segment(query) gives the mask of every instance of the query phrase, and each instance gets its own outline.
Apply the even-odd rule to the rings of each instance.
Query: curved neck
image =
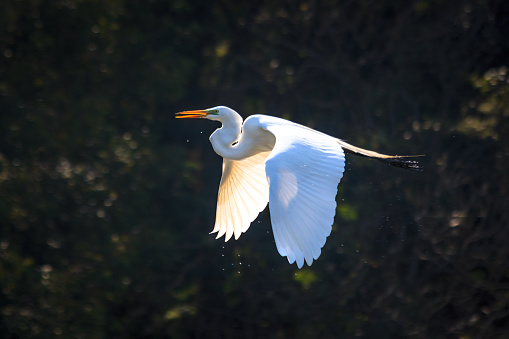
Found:
[[[271,134],[267,136],[265,131],[253,127],[252,125],[247,127],[244,124],[244,128],[242,132],[242,118],[240,118],[233,121],[229,120],[223,122],[223,126],[215,131],[210,137],[210,141],[216,153],[224,158],[232,160],[241,160],[262,152],[272,149],[274,145],[275,140]]]
[[[246,142],[242,142],[241,122],[237,123],[225,122],[222,127],[216,130],[210,137],[210,141],[212,145],[215,152],[224,158],[235,160],[239,160],[245,158],[246,156],[243,151],[243,147],[238,147]]]
[[[275,138],[271,133],[266,131],[254,122],[247,119],[243,126],[243,118],[235,112],[234,113],[223,119],[213,119],[222,122],[222,127],[216,130],[210,137],[210,141],[216,153],[226,159],[235,160],[241,160],[262,152],[271,151],[275,143]]]

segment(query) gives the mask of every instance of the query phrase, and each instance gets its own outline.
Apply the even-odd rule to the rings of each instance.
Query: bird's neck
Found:
[[[224,158],[232,159],[237,160],[244,158],[240,152],[239,145],[242,137],[241,128],[241,123],[231,123],[225,122],[222,127],[216,130],[210,137],[210,141],[212,145],[215,152]]]
[[[261,137],[261,134],[269,134],[261,129],[244,128],[242,132],[242,121],[234,123],[230,122],[223,123],[222,127],[218,129],[210,136],[210,140],[215,152],[224,158],[232,160],[241,160],[262,152],[272,149],[275,141],[272,135]]]

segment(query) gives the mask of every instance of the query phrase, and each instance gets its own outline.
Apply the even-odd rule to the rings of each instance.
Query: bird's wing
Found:
[[[312,265],[313,260],[318,258],[327,238],[330,234],[336,210],[336,201],[337,187],[343,175],[345,162],[344,152],[337,142],[336,139],[303,126],[280,119],[268,117],[260,119],[262,126],[276,136],[276,143],[265,163],[266,172],[269,183],[269,206],[273,231],[278,251],[283,256],[287,256],[290,263],[296,262],[300,269],[303,265],[305,260],[308,265]]]
[[[240,237],[241,233],[246,232],[252,222],[265,207],[269,199],[269,188],[265,172],[265,160],[271,151],[266,151],[241,160],[237,160],[223,159],[223,172],[219,188],[216,215],[216,221],[212,233],[218,232],[216,239],[224,235],[227,242],[234,235],[236,240]]]

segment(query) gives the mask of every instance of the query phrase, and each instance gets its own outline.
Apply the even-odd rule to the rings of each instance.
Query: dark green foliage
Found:
[[[505,338],[509,330],[509,212],[509,6],[506,1],[258,1],[254,3],[238,1],[10,0],[0,1],[0,335],[6,338],[323,338]],[[319,260],[300,271],[276,253],[267,210],[238,241],[223,242],[206,233],[212,230],[221,161],[208,144],[208,135],[218,126],[208,121],[175,121],[174,112],[226,104],[245,116],[261,112],[294,120],[362,147],[388,154],[423,154],[424,172],[409,172],[348,154],[348,166],[339,189],[336,223]]]

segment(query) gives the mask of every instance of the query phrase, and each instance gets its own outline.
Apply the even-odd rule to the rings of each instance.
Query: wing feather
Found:
[[[335,215],[337,187],[342,177],[345,163],[344,152],[336,139],[308,128],[282,119],[261,115],[249,117],[253,120],[258,120],[258,126],[273,134],[277,140],[272,151],[265,151],[241,160],[223,159],[223,173],[219,189],[215,225],[212,233],[218,232],[217,239],[225,234],[225,241],[229,240],[233,235],[236,239],[249,228],[250,224],[269,202],[272,227],[278,252],[300,268],[306,263],[309,265],[320,256],[321,250],[330,234]]]
[[[337,187],[343,175],[345,162],[344,153],[336,139],[297,124],[273,117],[259,116],[260,124],[277,138],[274,148],[265,162],[265,169],[269,186],[269,204],[272,226],[278,252],[283,256],[287,257],[290,264],[295,262],[300,269],[305,262],[309,265],[321,255],[321,250],[330,234],[335,215]]]
[[[237,240],[243,232],[247,231],[251,223],[265,207],[269,199],[269,188],[265,172],[265,160],[270,152],[266,151],[241,160],[237,160],[223,159],[223,172],[219,188],[217,205],[215,226],[211,233],[217,232],[217,239],[225,235],[225,241],[228,241],[233,235]]]

